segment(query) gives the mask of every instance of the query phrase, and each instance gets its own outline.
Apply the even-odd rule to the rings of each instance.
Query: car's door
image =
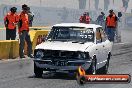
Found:
[[[98,40],[97,38],[96,41],[98,49],[98,55],[99,53],[98,57],[97,61],[98,60],[97,62],[99,63],[97,63],[98,67],[99,68],[105,65],[107,60],[109,49],[109,42],[107,37],[102,27],[100,27],[96,29],[96,34],[99,33],[99,34],[95,36],[99,36]]]
[[[108,49],[109,43],[108,39],[103,29],[100,27],[101,36],[102,40],[102,46],[103,52],[102,50],[103,56],[102,54],[103,58],[102,59],[104,63],[107,59],[108,53]]]
[[[101,35],[100,28],[97,28],[96,31],[96,51],[97,65],[97,69],[101,67],[101,64],[100,64],[103,60],[102,61],[103,56],[103,52],[101,51],[103,51],[103,47]]]

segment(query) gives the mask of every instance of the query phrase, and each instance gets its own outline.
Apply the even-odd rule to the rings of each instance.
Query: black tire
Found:
[[[41,68],[37,67],[35,63],[34,64],[34,71],[35,77],[40,78],[42,77],[43,71]]]
[[[108,73],[109,63],[111,55],[112,54],[108,54],[107,63],[106,61],[105,67],[104,65],[101,69],[101,73],[103,74],[107,74]]]
[[[85,77],[81,76],[80,77],[78,72],[76,75],[76,79],[78,84],[82,85],[86,83],[86,81]]]
[[[86,74],[97,74],[97,67],[96,69],[97,61],[96,56],[93,56],[93,57],[90,68],[86,71]]]

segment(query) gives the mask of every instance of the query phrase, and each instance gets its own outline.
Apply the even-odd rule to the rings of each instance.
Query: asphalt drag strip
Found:
[[[0,88],[131,88],[132,86],[132,82],[131,82],[128,84],[88,84],[81,86],[78,84],[75,78],[72,74],[57,74],[53,72],[44,72],[43,77],[41,78],[35,78],[33,71],[33,60],[30,58],[22,59],[16,58],[18,59],[0,61]],[[112,56],[110,61],[109,74],[128,74],[132,75],[132,44],[127,44],[122,43],[118,44],[114,44],[112,52]]]

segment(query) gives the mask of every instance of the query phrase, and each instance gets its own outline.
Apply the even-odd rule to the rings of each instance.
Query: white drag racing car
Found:
[[[53,26],[49,34],[46,39],[46,41],[36,46],[34,53],[35,58],[34,59],[34,72],[37,77],[41,77],[43,73],[43,71],[65,72],[76,72],[79,66],[83,66],[87,73],[88,74],[96,74],[98,69],[102,68],[102,72],[107,73],[108,68],[109,64],[110,56],[111,56],[112,44],[107,38],[107,37],[103,29],[100,25],[91,24],[75,23],[63,23],[61,24],[57,24]]]

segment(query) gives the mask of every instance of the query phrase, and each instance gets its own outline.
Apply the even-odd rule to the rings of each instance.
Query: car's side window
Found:
[[[99,28],[97,28],[96,31],[96,43],[101,43],[102,42],[101,33]]]
[[[105,42],[107,39],[107,37],[104,31],[101,27],[100,27],[96,29],[96,42],[98,43]]]
[[[101,28],[99,28],[101,33],[102,42],[105,42],[107,39],[107,37],[103,29]]]

